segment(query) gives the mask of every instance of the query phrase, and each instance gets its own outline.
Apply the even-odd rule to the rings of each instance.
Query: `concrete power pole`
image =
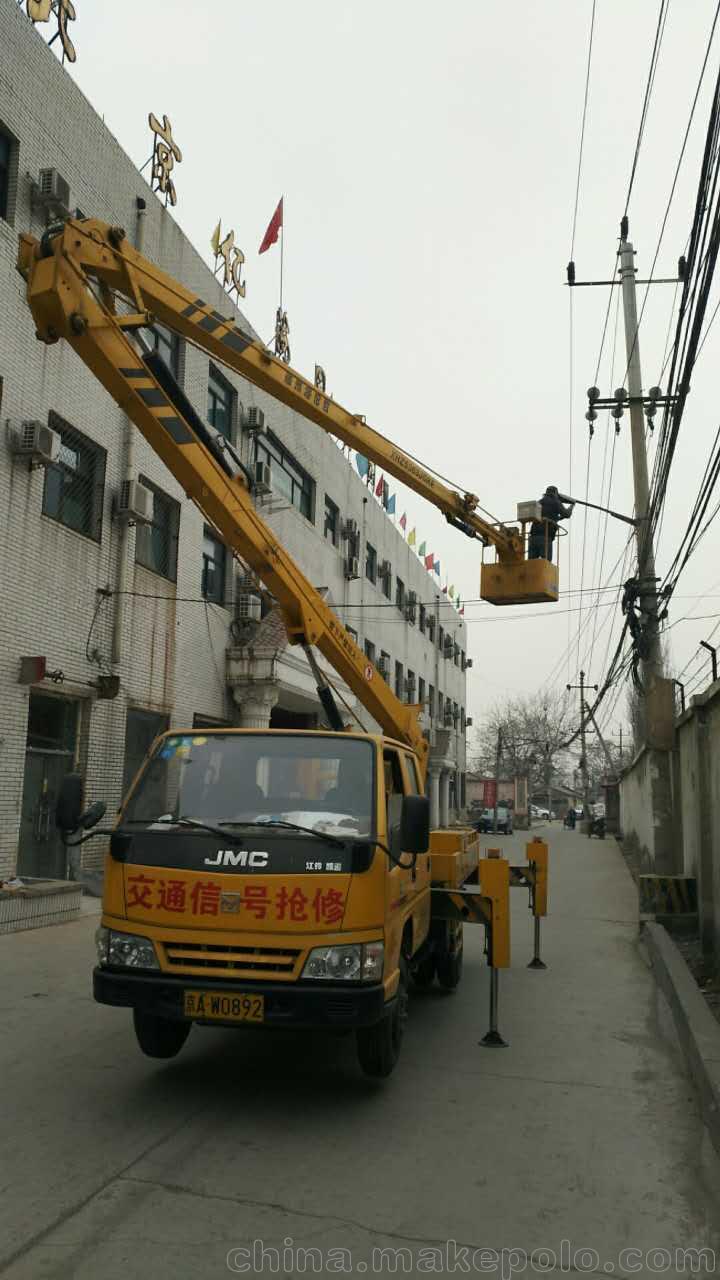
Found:
[[[649,495],[648,467],[645,440],[645,423],[638,329],[635,266],[633,245],[627,238],[627,222],[623,219],[619,254],[626,348],[635,504],[635,516],[641,521],[636,527],[638,566],[638,577],[640,581],[640,601],[647,644],[647,656],[642,662],[643,684],[647,691],[654,679],[663,675],[663,665],[659,634],[653,541],[648,521]]]
[[[567,691],[575,689],[580,690],[580,716],[581,756],[581,772],[583,795],[583,818],[586,822],[590,815],[589,802],[589,784],[586,749],[586,703],[585,694],[586,688],[592,688],[597,692],[598,686],[585,686],[585,672],[580,670],[580,685],[567,684]]]

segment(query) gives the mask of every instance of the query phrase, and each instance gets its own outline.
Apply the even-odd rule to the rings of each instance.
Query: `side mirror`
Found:
[[[83,780],[81,775],[77,773],[68,773],[62,780],[59,791],[56,805],[55,816],[56,825],[63,834],[69,834],[77,830],[80,825],[83,811]]]
[[[99,801],[92,804],[80,817],[79,824],[82,828],[86,830],[96,825],[104,815],[106,811],[106,806],[105,802]]]
[[[429,850],[430,836],[430,809],[429,800],[424,796],[403,796],[400,826],[400,846],[402,851],[413,854],[425,853]]]

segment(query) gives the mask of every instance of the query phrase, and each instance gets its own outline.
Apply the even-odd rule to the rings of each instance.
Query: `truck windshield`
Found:
[[[187,817],[214,823],[285,821],[347,837],[367,837],[374,834],[374,753],[370,742],[321,735],[286,735],[276,732],[272,734],[170,734],[160,740],[125,807],[122,820],[131,823],[162,824],[164,830],[172,829],[172,820]]]

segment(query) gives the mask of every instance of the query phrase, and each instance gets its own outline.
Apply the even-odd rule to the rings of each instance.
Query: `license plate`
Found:
[[[230,994],[225,992],[199,991],[185,990],[184,995],[184,1013],[186,1017],[235,1022],[245,1021],[259,1023],[264,1021],[264,996],[244,993]]]

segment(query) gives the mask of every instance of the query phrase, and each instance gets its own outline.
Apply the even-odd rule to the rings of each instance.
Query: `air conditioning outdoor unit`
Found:
[[[244,424],[246,429],[250,434],[259,435],[267,434],[267,429],[265,423],[265,417],[264,413],[260,408],[254,407],[249,407],[246,414]]]
[[[466,728],[469,728],[473,726],[473,718],[471,717],[467,717],[465,722],[466,726]]]
[[[344,577],[350,580],[356,579],[360,577],[359,562],[359,557],[355,556],[349,556],[345,559],[344,566]]]
[[[40,169],[37,184],[33,184],[32,197],[33,206],[43,208],[52,218],[67,217],[70,209],[70,191],[68,181],[54,168]]]
[[[241,592],[237,594],[235,602],[235,614],[237,619],[243,622],[260,622],[262,613],[262,604],[260,596],[253,593]]]
[[[341,523],[341,537],[346,540],[352,540],[356,538],[358,534],[358,523],[354,518],[349,518]]]
[[[117,510],[117,515],[124,520],[138,524],[151,524],[154,516],[154,492],[137,479],[124,480],[120,493]]]
[[[59,461],[61,445],[61,435],[41,421],[22,421],[17,428],[10,433],[10,444],[14,453],[44,467]]]
[[[473,667],[473,659],[471,658],[466,658],[465,665],[466,669],[469,669]]]
[[[272,490],[272,476],[270,464],[260,461],[255,461],[254,474],[255,492],[258,494],[269,494]]]

